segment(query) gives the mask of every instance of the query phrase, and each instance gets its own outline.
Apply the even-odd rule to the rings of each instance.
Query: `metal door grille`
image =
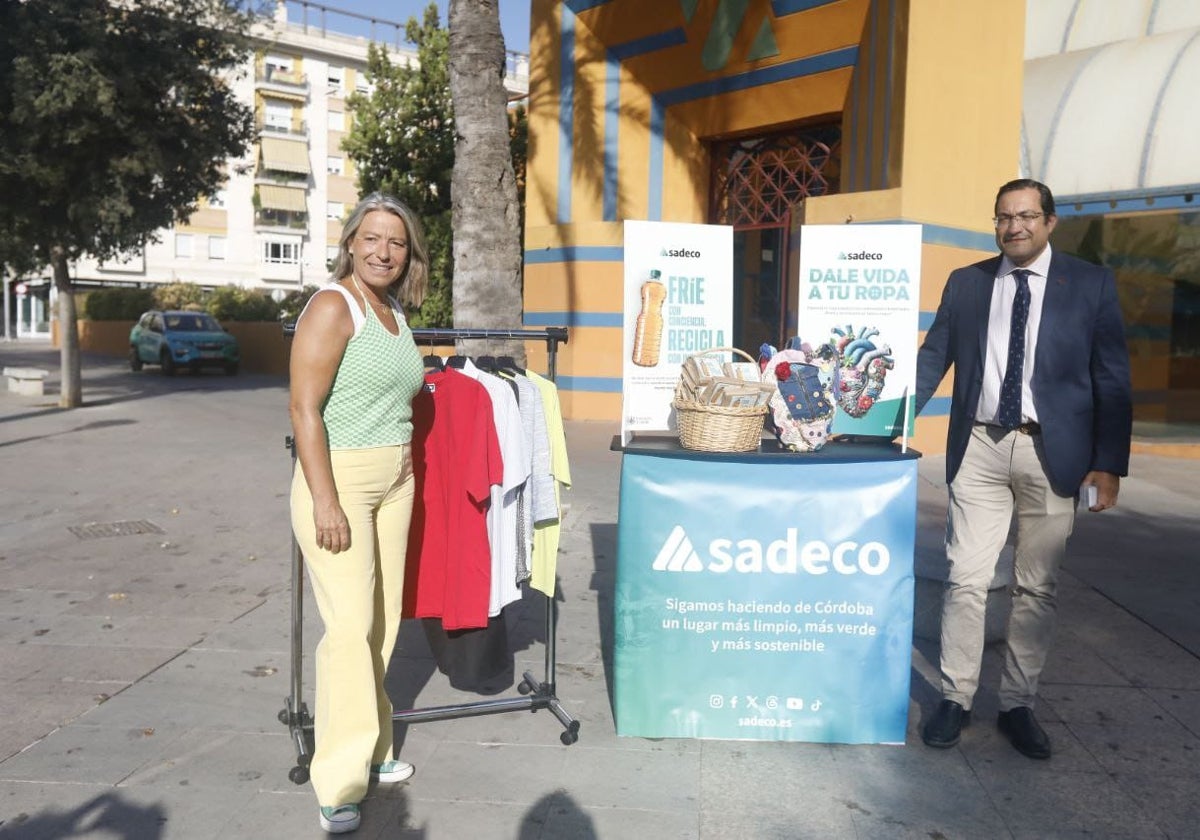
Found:
[[[841,139],[840,127],[827,126],[760,138],[720,141],[713,146],[713,174],[710,218],[716,223],[745,227],[787,225],[790,209],[808,197],[839,192]]]

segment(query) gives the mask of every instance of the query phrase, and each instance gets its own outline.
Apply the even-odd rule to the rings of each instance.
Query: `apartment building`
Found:
[[[301,4],[296,19],[289,20],[288,6],[279,1],[274,17],[258,22],[252,31],[255,47],[234,88],[240,100],[253,105],[258,136],[245,158],[227,161],[228,182],[217,195],[202,203],[187,222],[159,232],[158,241],[120,260],[101,262],[86,258],[73,266],[72,276],[79,288],[188,282],[208,287],[232,285],[265,290],[279,299],[288,292],[327,279],[327,261],[335,255],[343,218],[358,200],[355,166],[341,148],[352,121],[347,99],[354,91],[371,92],[371,83],[366,72],[368,47],[372,37],[389,49],[393,63],[417,62],[416,50],[402,41],[403,23],[374,19],[367,37],[341,33],[368,19],[315,3]],[[47,275],[11,285],[12,325],[17,336],[47,335],[55,294]],[[510,53],[505,84],[514,100],[528,94],[528,57]]]

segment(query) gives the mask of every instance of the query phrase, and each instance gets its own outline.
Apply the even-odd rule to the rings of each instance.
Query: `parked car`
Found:
[[[226,332],[216,319],[204,312],[177,310],[152,310],[143,314],[131,330],[129,360],[132,371],[140,371],[144,364],[160,364],[163,375],[172,376],[182,366],[195,372],[205,367],[219,367],[228,375],[235,375],[239,370],[240,354],[237,339]]]

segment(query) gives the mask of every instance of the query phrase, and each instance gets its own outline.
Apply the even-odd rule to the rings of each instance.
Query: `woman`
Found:
[[[412,400],[423,382],[423,363],[400,305],[420,306],[427,287],[428,257],[419,223],[409,208],[391,196],[375,193],[360,201],[344,226],[331,282],[312,297],[298,322],[291,353],[290,413],[299,463],[291,488],[291,523],[306,563],[326,633],[316,649],[315,750],[309,773],[320,804],[320,827],[333,834],[354,831],[361,824],[360,805],[370,780],[399,783],[413,774],[413,766],[393,759],[392,710],[383,682],[400,621],[405,557],[414,493],[411,456]]]

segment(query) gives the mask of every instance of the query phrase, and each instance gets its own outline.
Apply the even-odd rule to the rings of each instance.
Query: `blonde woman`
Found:
[[[370,780],[399,783],[413,774],[413,766],[393,758],[392,708],[383,683],[400,620],[406,548],[414,496],[411,450],[412,400],[423,382],[423,363],[403,314],[402,305],[419,306],[427,289],[428,257],[419,222],[409,208],[392,196],[375,193],[360,201],[345,224],[331,281],[313,296],[297,323],[290,363],[290,413],[298,459],[291,490],[291,523],[303,555],[326,632],[316,648],[315,749],[309,773],[320,805],[320,826],[329,833],[353,832],[361,822],[360,806]]]

